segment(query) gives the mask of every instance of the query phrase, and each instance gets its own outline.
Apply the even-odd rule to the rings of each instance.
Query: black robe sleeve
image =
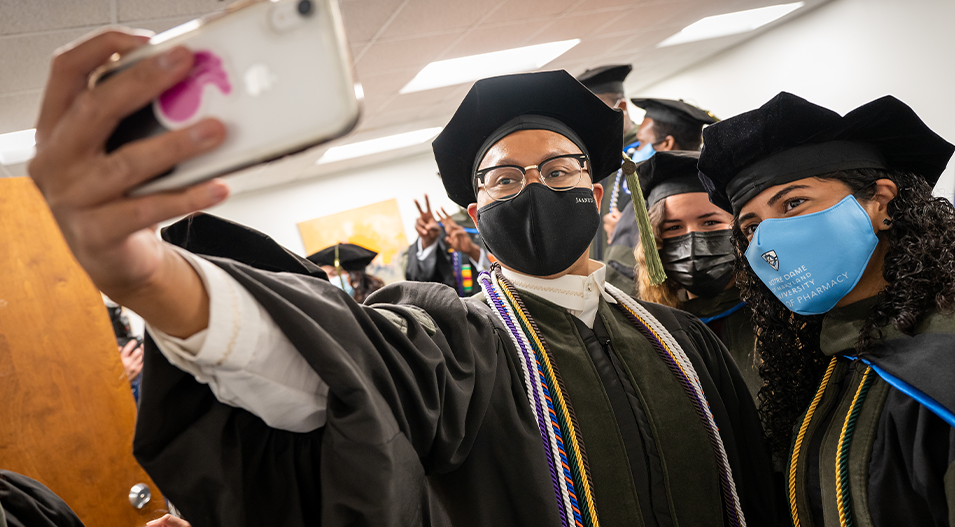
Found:
[[[774,479],[771,458],[765,443],[762,429],[755,406],[740,372],[725,346],[709,328],[693,315],[656,304],[640,301],[646,309],[667,327],[686,353],[698,373],[723,441],[743,510],[748,525],[786,525],[782,490]]]
[[[210,258],[250,292],[329,387],[326,427],[303,435],[274,429],[249,412],[220,403],[207,387],[168,363],[150,340],[147,345],[142,394],[133,453],[160,488],[194,526],[423,525],[444,521],[444,512],[436,505],[424,478],[425,474],[450,472],[464,463],[485,417],[496,382],[519,382],[507,364],[503,335],[492,323],[490,310],[482,304],[459,299],[452,289],[436,284],[402,284],[385,287],[360,305],[325,280],[311,276],[262,271],[228,259]],[[506,385],[497,389],[498,394],[522,394]],[[405,323],[394,324],[395,313]]]
[[[0,525],[11,527],[83,527],[82,522],[64,501],[47,487],[35,480],[17,473],[0,469]]]

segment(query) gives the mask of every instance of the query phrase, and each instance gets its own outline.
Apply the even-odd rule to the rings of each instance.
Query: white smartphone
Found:
[[[95,71],[90,80],[91,86],[141,60],[182,44],[192,50],[196,60],[187,78],[120,123],[106,144],[110,152],[129,142],[191,125],[204,118],[214,117],[224,122],[228,137],[217,149],[183,162],[130,192],[133,196],[180,188],[306,149],[347,134],[358,124],[361,108],[361,89],[355,80],[337,0],[254,0],[236,3],[225,10],[186,23],[154,36],[150,43]]]

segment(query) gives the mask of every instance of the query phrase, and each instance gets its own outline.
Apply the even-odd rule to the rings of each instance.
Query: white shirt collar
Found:
[[[535,294],[566,309],[569,313],[583,321],[588,327],[592,328],[595,320],[600,296],[609,303],[615,304],[616,300],[611,295],[605,291],[605,281],[606,267],[603,263],[591,260],[591,268],[597,267],[588,276],[572,275],[566,275],[553,279],[546,279],[522,274],[502,267],[502,271],[505,277],[519,289]]]

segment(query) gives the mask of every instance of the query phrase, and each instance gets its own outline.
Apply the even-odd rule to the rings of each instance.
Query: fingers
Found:
[[[121,350],[121,355],[126,356],[131,356],[132,352],[138,346],[138,342],[135,340],[131,340],[127,342]]]
[[[431,208],[428,195],[426,194],[424,195],[426,207],[426,211],[429,215],[431,212]]]
[[[122,118],[145,106],[183,78],[192,66],[193,54],[184,47],[177,47],[160,55],[143,60],[128,69],[109,78],[93,89],[79,93],[60,123],[64,130],[64,134],[57,134],[58,147],[71,152],[83,152],[101,147]]]
[[[424,214],[424,212],[421,207],[419,203],[416,199],[413,199],[414,203],[419,213],[419,216],[423,216]]]
[[[456,222],[451,218],[451,215],[446,212],[443,207],[439,209],[441,217],[440,220],[444,225],[445,229],[447,230],[449,226],[457,226]]]
[[[126,144],[115,152],[103,158],[103,167],[98,172],[96,181],[76,181],[69,190],[75,203],[91,205],[120,197],[130,189],[164,172],[182,161],[213,149],[219,145],[225,137],[225,127],[218,120],[206,119],[186,129],[170,132],[154,137]]]
[[[168,514],[160,518],[146,523],[147,526],[154,527],[191,527],[191,525],[186,521]]]
[[[134,233],[166,220],[191,213],[219,203],[228,196],[228,187],[221,180],[214,180],[182,190],[114,201],[92,210],[84,223],[86,236],[94,238],[84,240],[84,245],[90,248],[114,246]],[[115,221],[120,217],[124,221]]]
[[[104,63],[115,53],[126,53],[146,43],[149,36],[111,29],[88,36],[57,50],[51,65],[51,69],[38,120],[36,137],[37,143],[42,143],[53,126],[58,121],[71,105],[75,97],[86,89],[89,73]]]

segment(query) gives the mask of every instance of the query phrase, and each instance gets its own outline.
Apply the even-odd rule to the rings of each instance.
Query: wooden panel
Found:
[[[0,178],[0,402],[0,467],[27,475],[45,484],[66,501],[86,525],[137,526],[160,516],[165,504],[157,489],[132,456],[132,441],[136,410],[128,382],[124,375],[111,325],[99,292],[73,258],[38,190],[29,178]],[[129,489],[138,482],[149,484],[153,499],[139,512],[128,503]]]

